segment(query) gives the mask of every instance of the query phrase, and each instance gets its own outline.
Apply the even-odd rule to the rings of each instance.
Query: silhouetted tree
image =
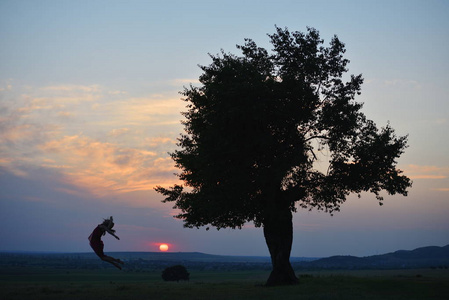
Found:
[[[174,265],[176,266],[167,267],[162,273],[162,277],[164,281],[175,281],[184,280],[189,281],[189,275],[190,275],[185,267],[181,265]]]
[[[167,197],[162,202],[174,202],[174,207],[182,211],[175,217],[184,220],[184,226],[190,228],[211,225],[217,228],[240,228],[247,222],[252,222],[263,230],[272,260],[273,269],[266,285],[293,284],[298,281],[289,261],[293,237],[292,214],[298,207],[310,209],[315,208],[329,212],[337,211],[350,193],[372,192],[382,204],[381,191],[406,195],[411,182],[396,166],[398,158],[407,146],[407,136],[397,137],[390,125],[380,129],[361,112],[362,105],[353,99],[361,92],[362,75],[344,77],[349,61],[343,57],[344,45],[335,35],[326,48],[317,30],[310,28],[304,33],[276,27],[276,33],[269,35],[273,49],[270,53],[250,39],[245,39],[245,44],[236,46],[244,55],[238,56],[223,52],[219,55],[210,55],[212,62],[209,66],[201,66],[200,87],[190,86],[183,91],[187,105],[184,124],[186,132],[179,139],[180,150],[170,153],[181,173],[177,175],[187,186],[175,185],[169,188],[157,187],[157,191]],[[320,168],[315,164],[324,154],[328,163]]]

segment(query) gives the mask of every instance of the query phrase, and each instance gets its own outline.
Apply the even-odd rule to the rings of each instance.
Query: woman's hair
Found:
[[[108,219],[102,219],[104,220],[102,224],[100,224],[105,226],[110,230],[114,232],[116,231],[111,229],[114,227],[113,217],[112,216]]]

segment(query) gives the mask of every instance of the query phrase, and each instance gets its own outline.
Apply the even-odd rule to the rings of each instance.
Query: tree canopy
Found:
[[[188,86],[182,93],[187,104],[183,122],[185,133],[180,136],[177,150],[170,154],[181,172],[177,175],[185,183],[168,188],[156,187],[166,197],[164,202],[172,202],[181,212],[176,217],[182,219],[186,227],[197,227],[211,225],[217,228],[241,228],[247,221],[266,228],[274,213],[291,215],[299,207],[309,209],[314,208],[332,213],[337,210],[350,193],[372,192],[382,202],[381,192],[406,195],[411,182],[397,167],[397,160],[407,147],[407,136],[397,136],[391,125],[379,128],[361,112],[363,104],[354,100],[361,93],[362,75],[347,75],[349,59],[344,58],[345,46],[335,35],[326,47],[317,30],[308,28],[306,33],[276,27],[276,32],[268,36],[273,47],[271,51],[259,47],[252,39],[245,39],[245,44],[236,46],[243,54],[239,56],[222,51],[219,55],[210,55],[212,64],[200,67],[203,72],[199,79],[201,86]],[[317,167],[317,161],[327,159],[324,169]]]

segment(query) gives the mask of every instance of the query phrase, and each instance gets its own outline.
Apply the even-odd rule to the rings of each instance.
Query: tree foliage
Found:
[[[355,97],[361,93],[362,75],[347,75],[348,59],[344,58],[345,46],[335,35],[326,47],[317,30],[308,27],[306,34],[276,27],[276,32],[269,36],[273,48],[271,52],[257,46],[253,40],[247,38],[244,44],[236,47],[242,51],[242,57],[223,52],[218,55],[210,55],[212,62],[209,66],[201,66],[200,87],[190,86],[183,91],[187,105],[184,124],[185,132],[179,139],[179,149],[170,154],[181,171],[178,175],[185,185],[176,185],[168,189],[160,187],[155,189],[166,197],[164,201],[171,202],[182,212],[176,217],[183,220],[186,227],[214,226],[219,229],[225,227],[240,228],[247,222],[254,222],[257,227],[263,225],[273,205],[285,207],[294,212],[297,207],[321,209],[331,213],[337,210],[350,193],[372,192],[382,202],[381,190],[389,193],[406,195],[411,182],[397,167],[397,160],[407,146],[407,136],[397,136],[389,124],[380,129],[362,113],[362,103],[356,102]],[[319,153],[325,153],[327,168],[323,170],[317,167],[317,161],[324,156]]]

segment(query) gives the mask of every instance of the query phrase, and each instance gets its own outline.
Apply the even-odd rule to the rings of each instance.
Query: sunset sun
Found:
[[[159,250],[163,252],[167,251],[169,248],[167,244],[162,244],[159,246]]]

